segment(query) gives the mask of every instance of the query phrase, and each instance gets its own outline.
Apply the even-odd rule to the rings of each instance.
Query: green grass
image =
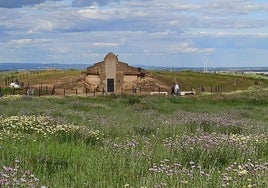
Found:
[[[251,75],[236,73],[238,74],[230,74],[206,73],[190,71],[149,71],[148,74],[150,74],[157,78],[162,82],[171,87],[172,84],[175,80],[179,82],[180,87],[182,91],[189,90],[195,90],[199,95],[201,92],[201,88],[204,88],[205,92],[209,93],[238,91],[247,89],[251,87],[259,87],[264,88],[268,87],[268,77],[260,75]],[[27,86],[29,82],[30,86],[36,85],[36,87],[42,84],[50,84],[55,85],[57,89],[73,89],[77,87],[77,83],[82,80],[84,75],[82,71],[76,70],[51,70],[47,71],[33,71],[29,72],[25,71],[15,72],[6,72],[0,73],[0,87],[2,87],[2,93],[6,94],[10,94],[12,91],[12,89],[6,87],[6,80],[9,79],[9,82],[17,80],[24,83],[25,86]],[[25,89],[21,91],[17,90],[16,93],[25,93]],[[51,86],[48,93],[51,93]]]
[[[268,87],[268,81],[267,77],[263,76],[259,76],[242,74],[227,74],[207,73],[188,71],[180,71],[176,72],[168,71],[154,71],[151,73],[167,84],[171,84],[175,79],[179,83],[181,90],[189,90],[193,89],[200,94],[202,85],[206,92],[227,92],[247,89],[252,86]]]
[[[0,99],[1,129],[0,140],[0,166],[12,166],[15,160],[19,160],[21,170],[29,170],[40,179],[38,186],[44,185],[51,187],[195,187],[220,187],[230,185],[227,187],[238,187],[249,186],[266,187],[268,183],[267,175],[268,147],[268,141],[267,90],[260,89],[256,91],[252,91],[230,94],[220,94],[186,97],[113,96],[109,97],[37,97],[29,98],[18,96],[5,97]],[[65,128],[61,130],[56,126],[62,126]]]
[[[38,187],[42,186],[63,188],[72,187],[120,188],[125,187],[219,187],[267,187],[268,152],[268,94],[264,80],[262,85],[256,85],[256,79],[251,78],[243,78],[247,84],[242,87],[251,88],[247,90],[241,90],[242,86],[238,91],[228,93],[224,92],[183,97],[167,96],[139,96],[131,95],[99,97],[76,96],[58,97],[34,97],[6,95],[0,99],[0,167],[4,167],[0,173],[0,187],[8,187],[3,184],[4,179],[12,182],[14,175],[18,180],[29,178],[25,181],[29,184],[33,175],[40,180],[32,183]],[[185,86],[198,85],[205,82],[209,85],[216,80],[228,80],[228,76],[224,75],[205,75],[202,73],[182,72],[178,74],[178,79],[185,79]],[[15,187],[27,187],[23,181],[19,181]],[[168,72],[165,78],[168,82],[174,77]],[[193,77],[198,78],[198,83],[194,83]],[[5,167],[12,167],[8,172]],[[163,77],[162,73],[154,73]]]

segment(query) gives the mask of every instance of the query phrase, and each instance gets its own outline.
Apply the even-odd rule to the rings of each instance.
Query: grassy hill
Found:
[[[189,71],[180,71],[176,72],[168,71],[148,71],[148,74],[159,80],[167,86],[166,88],[170,88],[172,86],[172,82],[178,81],[182,91],[194,89],[198,95],[201,91],[210,92],[229,92],[239,90],[244,90],[254,86],[263,87],[268,87],[268,77],[262,76],[251,75],[241,74],[227,74],[205,73]],[[30,85],[30,87],[47,87],[51,88],[55,86],[58,89],[68,89],[72,90],[77,89],[83,92],[83,86],[82,81],[84,74],[79,70],[45,70],[43,71],[17,72],[4,72],[0,73],[0,87],[5,88],[7,83],[11,82],[16,80],[24,83],[24,86]],[[6,94],[11,92],[7,89]]]
[[[43,70],[41,71],[31,71],[9,72],[4,72],[0,73],[0,87],[2,87],[3,92],[7,94],[11,93],[11,89],[5,87],[8,87],[8,83],[17,81],[21,83],[22,81],[24,85],[24,87],[30,86],[29,87],[35,88],[44,87],[42,88],[49,87],[49,93],[54,86],[58,89],[71,89],[73,90],[80,87],[79,82],[81,82],[83,75],[80,70]],[[18,90],[17,93],[25,93],[24,89],[23,91]]]
[[[262,76],[251,75],[239,74],[223,74],[211,73],[207,73],[188,71],[173,72],[169,71],[156,71],[152,73],[157,76],[161,80],[163,80],[166,84],[170,84],[174,80],[178,82],[182,90],[189,90],[194,89],[200,93],[202,85],[206,92],[213,92],[220,91],[227,92],[239,90],[243,90],[253,86],[268,87],[268,77]]]

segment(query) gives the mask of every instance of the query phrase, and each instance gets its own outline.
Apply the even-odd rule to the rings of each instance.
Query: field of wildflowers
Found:
[[[41,97],[5,96],[0,99],[0,187],[63,187],[94,187],[98,188],[107,187],[159,188],[182,187],[259,187],[264,188],[268,186],[268,91],[260,88],[257,92],[248,91],[248,92],[228,94],[216,94],[204,96],[182,97],[111,96],[107,97]]]

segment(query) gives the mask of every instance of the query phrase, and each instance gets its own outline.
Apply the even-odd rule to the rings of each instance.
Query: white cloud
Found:
[[[35,20],[35,24],[32,25],[28,32],[31,33],[39,32],[52,31],[53,29],[53,24],[52,22],[48,20],[38,19],[39,20]]]
[[[28,39],[24,38],[26,39],[15,39],[8,42],[8,44],[9,44],[13,46],[17,46],[18,47],[28,45],[34,45],[48,42],[48,40],[46,39],[34,39],[26,38]]]
[[[174,44],[169,50],[173,53],[210,53],[214,51],[214,49],[212,48],[205,48],[203,49],[194,47],[192,44],[193,43],[187,42],[179,42],[181,43]]]
[[[268,38],[268,28],[266,29],[264,29],[263,32],[261,32],[257,30],[252,30],[250,29],[241,31],[241,30],[230,29],[228,30],[222,30],[216,29],[218,30],[212,29],[214,30],[207,29],[200,31],[194,32],[190,34],[193,37],[207,37],[228,38],[232,37],[243,38],[257,38],[264,39]]]
[[[82,9],[77,11],[78,15],[81,19],[104,19],[105,17],[95,5],[94,7],[90,7]]]
[[[118,46],[121,44],[115,43],[101,42],[96,42],[92,45],[99,47],[109,47]]]
[[[9,44],[14,45],[23,45],[30,44],[32,40],[33,39],[18,39],[16,40],[11,40],[9,43]]]

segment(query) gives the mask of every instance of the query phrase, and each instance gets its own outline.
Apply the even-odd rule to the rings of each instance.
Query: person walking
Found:
[[[179,88],[180,90],[178,82],[176,82],[174,89],[175,95],[179,95]]]
[[[175,83],[173,81],[171,89],[171,95],[174,95],[175,93]]]

